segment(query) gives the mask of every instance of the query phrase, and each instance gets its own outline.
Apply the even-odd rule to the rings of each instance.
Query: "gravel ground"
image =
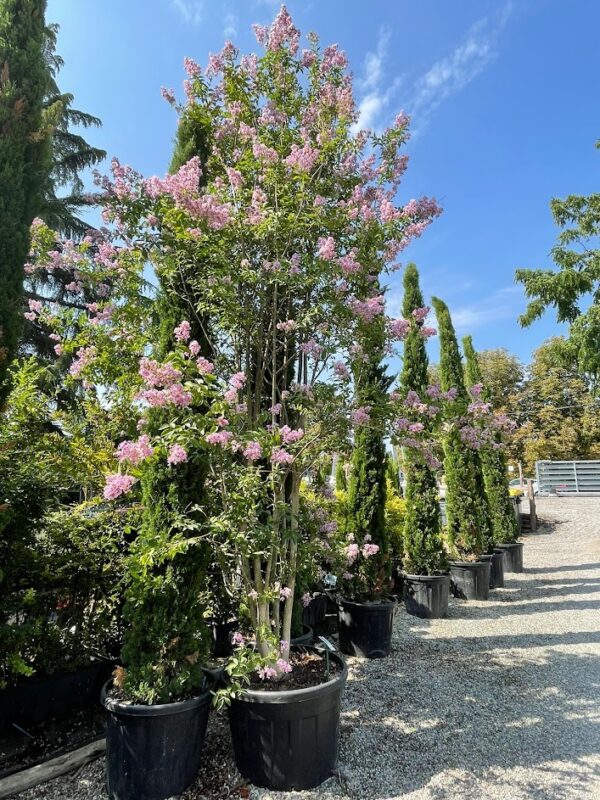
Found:
[[[195,786],[183,795],[181,800],[209,800],[242,797],[258,800],[557,800],[600,799],[600,498],[546,498],[538,500],[538,513],[547,523],[539,533],[525,537],[524,574],[507,576],[505,589],[492,592],[489,602],[451,601],[448,619],[424,622],[399,611],[396,619],[392,657],[378,661],[350,659],[350,674],[343,704],[339,774],[312,792],[278,793],[243,786],[230,757],[228,731],[223,719],[214,714],[207,742],[206,765]],[[18,795],[23,800],[105,800],[102,759],[75,773]]]

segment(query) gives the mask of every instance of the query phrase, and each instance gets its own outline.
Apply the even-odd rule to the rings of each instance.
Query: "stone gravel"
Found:
[[[392,656],[377,662],[350,658],[350,675],[343,701],[339,768],[336,775],[316,789],[302,792],[278,793],[245,786],[234,769],[225,719],[214,714],[207,742],[205,765],[198,781],[181,800],[210,800],[240,796],[256,800],[572,800],[600,798],[600,498],[540,498],[537,511],[545,523],[538,533],[525,536],[524,574],[507,574],[505,589],[492,591],[488,602],[451,601],[447,620],[422,621],[408,615],[401,609],[396,617]],[[17,795],[22,800],[105,800],[102,758],[73,774]]]

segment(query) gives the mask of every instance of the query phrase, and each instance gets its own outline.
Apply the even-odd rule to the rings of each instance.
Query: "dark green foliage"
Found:
[[[44,20],[46,0],[3,0],[0,6],[0,406],[8,393],[7,371],[17,348],[22,328],[22,293],[25,261],[29,247],[29,227],[40,205],[43,186],[50,164],[47,138],[42,131],[42,106],[48,83],[48,76],[44,56],[46,34]]]
[[[398,495],[402,494],[400,482],[400,477],[399,464],[396,458],[388,451],[386,454],[386,476],[389,483],[392,488]]]
[[[385,521],[386,491],[386,450],[382,423],[378,417],[379,410],[383,407],[390,381],[383,364],[383,346],[384,336],[382,323],[375,321],[370,323],[363,348],[369,358],[356,364],[354,369],[355,389],[358,405],[371,408],[371,423],[356,426],[348,490],[349,527],[360,543],[367,535],[379,548],[379,552],[368,560],[368,585],[363,590],[371,595],[370,599],[387,593],[391,571],[390,543]]]
[[[417,453],[408,452],[405,460],[406,484],[405,494],[406,510],[404,530],[404,569],[410,574],[431,574],[445,567],[445,555],[441,538],[441,525],[436,475]],[[400,386],[403,397],[411,390],[422,396],[428,384],[428,359],[425,342],[416,325],[412,325],[404,342],[403,368],[400,378]],[[418,271],[414,264],[407,264],[404,275],[403,317],[412,320],[412,311],[424,307],[424,299],[420,288]]]
[[[526,294],[530,301],[526,313],[519,318],[522,325],[527,326],[541,317],[548,308],[554,308],[559,322],[571,322],[570,339],[577,349],[580,369],[594,378],[596,383],[600,375],[600,192],[586,196],[571,195],[563,199],[552,199],[551,210],[555,223],[562,229],[552,250],[552,257],[559,270],[518,269],[515,278],[524,285]],[[587,309],[582,311],[582,300]],[[585,303],[589,296],[592,303]],[[595,146],[600,149],[600,140]]]
[[[489,513],[483,483],[481,465],[476,453],[463,443],[456,424],[451,424],[444,437],[444,465],[446,484],[446,507],[448,522],[448,541],[454,555],[464,558],[472,558],[487,551],[490,535]],[[462,362],[454,329],[448,308],[445,303],[437,298],[433,298],[432,302],[436,312],[440,345],[440,382],[442,391],[456,390],[456,399],[447,405],[452,418],[458,417],[468,408],[469,396],[465,387]]]
[[[173,701],[198,691],[202,681],[201,667],[208,653],[209,634],[204,616],[211,558],[208,546],[195,538],[203,520],[202,508],[205,498],[205,482],[208,465],[206,452],[199,451],[174,470],[163,464],[149,464],[142,478],[143,515],[140,534],[133,546],[128,564],[129,584],[124,612],[126,628],[122,658],[125,671],[123,689],[132,700],[150,704]],[[196,313],[197,299],[187,278],[195,268],[192,260],[174,266],[168,259],[158,273],[160,286],[156,303],[158,329],[157,358],[165,357],[174,343],[173,329],[185,319],[189,321],[192,329],[191,338],[199,341],[204,356],[210,356],[207,320]],[[180,124],[171,170],[175,170],[199,151],[205,153],[204,132],[188,114]],[[151,425],[160,425],[164,412],[156,410]]]
[[[483,475],[491,522],[491,548],[495,543],[515,541],[519,533],[508,490],[506,463],[503,450],[486,446],[480,453]],[[471,336],[465,336],[462,341],[466,360],[465,371],[466,382],[468,387],[483,383],[483,376],[479,365],[477,353],[474,349]],[[488,399],[484,389],[483,399]]]

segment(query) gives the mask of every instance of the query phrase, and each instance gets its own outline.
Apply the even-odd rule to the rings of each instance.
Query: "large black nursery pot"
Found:
[[[485,561],[489,561],[490,565],[490,578],[489,589],[504,588],[504,562],[503,551],[495,549],[493,553],[480,556],[480,560]]]
[[[429,575],[421,575],[405,574],[404,579],[404,601],[407,612],[412,615],[423,618],[442,618],[447,616],[449,598],[450,578],[449,574]]]
[[[15,724],[26,729],[54,718],[62,718],[82,708],[91,707],[97,703],[100,690],[114,668],[114,663],[104,660],[94,662],[73,672],[59,673],[41,678],[29,678],[21,684],[0,691],[0,733],[10,729]]]
[[[523,542],[514,542],[512,543],[500,543],[496,545],[497,549],[502,551],[504,560],[504,572],[523,573]]]
[[[304,646],[313,644],[314,635],[313,628],[306,624],[303,624],[303,633],[296,637],[291,637],[290,644],[293,646]]]
[[[254,785],[280,791],[301,790],[315,787],[331,776],[337,761],[339,741],[340,700],[347,676],[347,666],[339,654],[331,654],[329,658],[337,663],[341,670],[332,680],[314,687],[277,691],[269,691],[249,689],[230,703],[229,718],[236,765],[243,777]]]
[[[487,600],[489,596],[489,589],[491,565],[489,561],[475,561],[471,562],[463,561],[450,561],[450,577],[454,586],[454,592],[457,597],[469,600]]]
[[[391,649],[391,641],[394,615],[397,607],[396,599],[379,602],[369,602],[361,603],[349,601],[342,598],[339,602],[339,639],[340,649],[344,654],[369,658],[379,658],[388,656]]]
[[[103,687],[101,700],[107,712],[106,735],[107,790],[111,800],[162,800],[181,793],[194,781],[201,765],[202,750],[211,704],[211,696],[208,690],[197,697],[173,703],[152,705],[137,705],[113,699],[108,694],[110,682]]]

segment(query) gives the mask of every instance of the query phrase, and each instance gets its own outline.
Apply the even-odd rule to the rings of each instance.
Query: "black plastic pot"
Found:
[[[235,620],[225,622],[212,622],[211,625],[213,637],[213,649],[212,647],[213,656],[217,658],[227,658],[233,654],[233,647],[231,641],[231,634],[238,628],[239,623]]]
[[[523,542],[515,542],[513,543],[500,543],[496,545],[496,549],[503,551],[504,563],[504,572],[523,573]]]
[[[174,703],[155,705],[140,705],[121,702],[108,697],[109,681],[103,689],[101,700],[107,712],[106,737],[106,762],[108,795],[113,800],[160,800],[182,793],[194,780],[201,766],[202,750],[211,704],[211,695],[207,691],[198,697]]]
[[[290,643],[293,646],[305,646],[309,645],[313,643],[314,635],[313,629],[304,623],[303,628],[303,634],[297,637],[291,638]]]
[[[338,663],[342,670],[332,681],[310,688],[281,691],[246,690],[242,696],[233,700],[228,710],[236,765],[243,777],[254,785],[281,791],[310,789],[318,785],[329,777],[336,766],[339,742],[340,699],[347,677],[347,666],[338,654],[331,654],[330,658]]]
[[[489,589],[491,565],[489,561],[477,561],[473,562],[453,561],[450,564],[450,578],[452,579],[454,595],[460,598],[470,600],[487,600],[489,596]]]
[[[27,730],[31,726],[43,723],[52,718],[59,718],[67,716],[76,710],[93,706],[97,702],[101,687],[108,678],[114,666],[110,661],[98,661],[73,672],[58,674],[39,679],[35,677],[15,687],[10,687],[0,692],[0,733],[10,729],[14,723]]]
[[[450,580],[450,575],[418,575],[406,574],[404,578],[404,600],[406,609],[409,614],[423,618],[442,618],[446,616],[448,611]]]
[[[490,579],[489,588],[491,589],[504,588],[504,575],[503,552],[499,550],[495,550],[492,554],[481,555],[480,560],[489,561],[491,567],[490,570]]]
[[[313,628],[319,624],[322,623],[325,618],[327,610],[327,596],[323,594],[319,594],[312,598],[308,606],[304,607],[302,613],[302,621],[304,624]]]
[[[397,600],[381,602],[361,603],[353,602],[341,599],[339,603],[339,637],[340,649],[344,654],[370,658],[379,658],[388,656],[391,649],[391,640],[394,614],[397,607]]]

